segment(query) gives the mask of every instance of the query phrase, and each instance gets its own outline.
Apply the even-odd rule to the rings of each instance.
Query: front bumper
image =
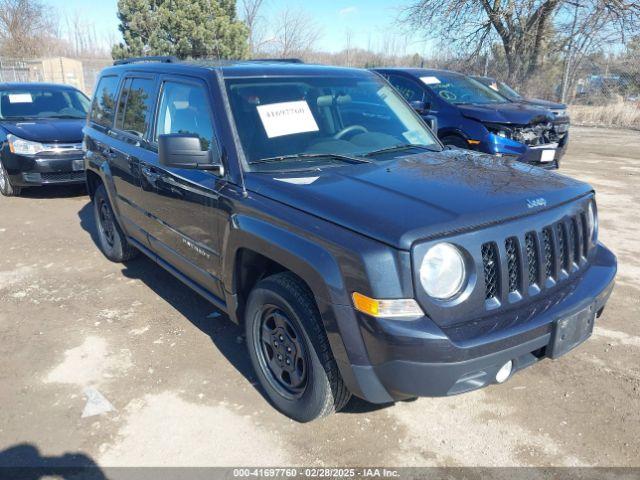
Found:
[[[593,262],[585,272],[573,282],[538,300],[508,313],[512,318],[510,322],[498,322],[493,318],[476,323],[443,329],[426,317],[413,321],[404,321],[379,319],[357,314],[357,320],[368,357],[368,364],[349,365],[350,371],[345,375],[347,384],[353,393],[375,403],[383,403],[418,396],[444,396],[462,393],[494,383],[497,371],[509,360],[513,360],[513,372],[520,370],[550,355],[549,347],[556,321],[590,308],[594,312],[601,313],[612,291],[617,267],[616,257],[600,243]],[[530,319],[524,323],[515,321],[524,316]]]
[[[54,184],[80,184],[84,183],[86,177],[84,167],[84,162],[82,154],[78,155],[62,155],[56,156],[52,155],[44,157],[30,157],[13,155],[11,159],[6,159],[4,163],[12,185],[24,187]]]
[[[481,142],[478,149],[486,152],[492,154],[515,159],[521,162],[547,169],[555,169],[559,168],[560,160],[564,156],[568,143],[569,135],[567,131],[557,144],[549,145],[546,149],[545,146],[535,147],[530,147],[522,143],[490,133]],[[552,161],[542,161],[542,152],[546,150],[554,150],[555,154]]]

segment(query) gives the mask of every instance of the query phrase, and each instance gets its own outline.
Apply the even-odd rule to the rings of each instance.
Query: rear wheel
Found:
[[[21,191],[21,187],[13,186],[10,181],[8,174],[0,161],[0,193],[4,196],[16,196],[20,195]]]
[[[343,382],[332,354],[313,295],[301,280],[289,272],[274,275],[259,282],[252,291],[248,299],[245,317],[245,327],[249,354],[260,383],[275,407],[294,420],[305,422],[326,416],[344,407],[351,396]]]
[[[96,190],[93,200],[94,214],[98,235],[99,246],[106,257],[113,262],[123,262],[132,259],[138,255],[139,251],[129,244],[124,234],[121,230],[117,222],[107,194],[104,185],[100,185]]]

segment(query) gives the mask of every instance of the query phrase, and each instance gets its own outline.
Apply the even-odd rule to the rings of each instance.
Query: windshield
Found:
[[[232,111],[249,169],[291,169],[297,166],[330,166],[361,162],[366,156],[368,161],[376,161],[395,149],[441,149],[440,144],[420,119],[399,95],[381,79],[373,75],[365,77],[323,77],[319,76],[227,79],[226,85]]]
[[[456,105],[463,104],[485,104],[504,103],[508,101],[507,99],[482,83],[466,76],[446,73],[437,73],[436,75],[421,78],[424,83],[436,94],[449,103]]]
[[[497,88],[499,93],[508,98],[512,100],[517,100],[523,97],[522,96],[506,84],[500,81],[497,81]]]
[[[20,88],[8,90],[0,90],[0,119],[7,120],[39,119],[44,118],[85,118],[89,107],[89,99],[79,91],[74,89],[51,89]]]

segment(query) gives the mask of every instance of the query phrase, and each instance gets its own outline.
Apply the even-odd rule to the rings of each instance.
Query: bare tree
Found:
[[[264,35],[262,11],[265,1],[263,0],[241,0],[239,4],[239,16],[243,19],[249,30],[249,45],[251,53],[253,54],[260,50],[264,43]]]
[[[57,22],[52,11],[39,0],[0,0],[0,52],[4,55],[19,58],[29,58],[41,55],[56,47],[59,43]]]
[[[295,10],[288,7],[276,14],[273,20],[273,32],[272,37],[265,45],[267,52],[275,56],[284,58],[293,57],[304,56],[314,49],[315,45],[322,36],[322,32],[311,16],[302,10]]]
[[[402,12],[400,21],[405,25],[423,32],[425,36],[441,40],[457,47],[471,57],[479,56],[488,46],[498,40],[502,45],[507,66],[509,80],[517,83],[530,76],[538,70],[549,47],[548,41],[562,16],[562,8],[581,0],[416,0]],[[611,13],[610,19],[626,29],[637,29],[640,16],[640,4],[635,0],[582,0],[589,9],[603,8]]]

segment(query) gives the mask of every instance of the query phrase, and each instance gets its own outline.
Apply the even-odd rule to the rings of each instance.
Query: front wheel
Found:
[[[343,382],[332,354],[313,295],[299,278],[287,271],[269,277],[259,282],[249,295],[245,316],[246,339],[250,357],[260,383],[275,407],[289,417],[302,423],[326,416],[344,407],[351,396]]]
[[[8,174],[0,161],[0,193],[4,196],[18,196],[21,192],[21,188],[11,184]]]

